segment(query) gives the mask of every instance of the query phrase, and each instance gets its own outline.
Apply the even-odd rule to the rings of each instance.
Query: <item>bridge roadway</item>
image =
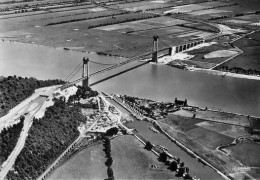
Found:
[[[115,64],[110,66],[97,71],[91,74],[87,77],[88,76],[80,78],[74,81],[68,83],[60,87],[62,89],[64,89],[72,85],[80,82],[86,79],[97,75],[105,72],[116,68],[124,65],[134,61],[138,60],[142,57],[145,57],[152,54],[154,52],[152,51],[145,53],[129,59],[123,62]],[[157,51],[162,51],[161,49]]]
[[[102,117],[103,113],[101,113],[92,124],[91,126],[87,128],[84,132],[80,134],[78,138],[61,154],[48,168],[42,175],[37,178],[37,180],[43,180],[47,177],[49,173],[51,173],[54,169],[67,154],[68,153],[73,149],[80,140],[84,137],[85,133],[86,133],[95,126],[98,120]]]
[[[125,70],[124,70],[112,75],[105,78],[97,81],[93,83],[89,84],[90,87],[103,82],[107,80],[120,75],[127,72],[139,67],[144,65],[150,62],[151,61],[146,61],[146,62],[139,64],[138,65]]]

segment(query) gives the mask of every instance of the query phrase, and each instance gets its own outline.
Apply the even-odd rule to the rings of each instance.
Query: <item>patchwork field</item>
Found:
[[[231,125],[217,122],[207,121],[207,119],[218,119],[224,122],[227,120],[235,122],[243,121],[241,116],[217,112],[203,111],[203,118],[200,111],[196,113],[196,117],[194,120],[192,117],[194,113],[193,111],[180,110],[168,115],[167,118],[159,120],[159,123],[164,130],[169,134],[187,147],[191,148],[195,152],[219,169],[235,178],[246,178],[248,177],[247,173],[255,178],[259,178],[259,156],[257,153],[260,147],[258,142],[246,140],[241,141],[237,144],[223,149],[223,151],[218,150],[217,147],[224,145],[228,145],[233,142],[235,138],[246,137],[255,137],[249,133],[247,128],[242,127],[235,125]],[[241,176],[238,172],[246,176]]]

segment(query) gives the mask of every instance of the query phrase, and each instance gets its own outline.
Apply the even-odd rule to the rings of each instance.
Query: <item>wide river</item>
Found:
[[[163,101],[173,101],[175,97],[182,99],[188,99],[188,104],[216,109],[250,115],[260,116],[260,81],[210,75],[205,73],[191,72],[174,68],[166,65],[147,64],[138,68],[94,86],[94,89],[110,93],[117,93]],[[54,78],[65,79],[82,60],[83,57],[89,57],[92,61],[110,64],[116,63],[126,60],[122,58],[104,56],[100,56],[93,53],[85,53],[68,51],[47,47],[26,44],[5,42],[0,42],[0,75],[6,76],[11,75],[15,75],[25,77],[35,77],[39,79],[52,79]],[[94,77],[90,80],[91,83],[117,72],[125,68],[131,67],[137,64],[137,62],[128,65],[122,68]],[[90,63],[90,71],[93,72],[107,66]],[[81,76],[81,72],[79,72],[72,80]]]

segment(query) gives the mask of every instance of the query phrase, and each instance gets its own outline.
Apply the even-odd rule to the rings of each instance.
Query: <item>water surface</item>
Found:
[[[173,101],[175,97],[182,99],[188,99],[188,104],[204,107],[219,109],[232,112],[260,116],[260,81],[210,75],[205,73],[191,72],[174,68],[169,66],[152,64],[148,64],[116,77],[97,85],[93,86],[94,89],[111,93],[125,94],[128,95],[163,101]],[[93,53],[85,53],[68,51],[52,48],[27,44],[4,42],[0,42],[0,75],[6,76],[11,75],[34,77],[41,79],[65,79],[82,60],[83,56],[88,57],[95,62],[116,63],[123,61],[125,59],[106,56],[100,56]],[[138,63],[130,63],[129,65],[115,70],[111,72],[102,74],[91,79],[90,82],[91,83],[124,69],[131,67]],[[93,72],[107,66],[90,63],[90,71]],[[73,79],[79,78],[83,72],[79,71]]]

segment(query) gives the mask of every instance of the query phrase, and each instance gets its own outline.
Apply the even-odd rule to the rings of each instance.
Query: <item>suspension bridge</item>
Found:
[[[158,57],[168,55],[172,55],[186,50],[204,42],[206,40],[197,40],[193,42],[189,42],[177,46],[173,46],[168,44],[162,40],[158,41],[159,37],[156,35],[157,36],[153,36],[152,47],[153,47],[151,51],[146,52],[145,53],[145,49],[147,51],[147,47],[151,46],[151,42],[148,43],[143,46],[144,48],[137,50],[141,52],[143,52],[142,53],[134,57],[129,58],[123,62],[111,64],[105,63],[96,62],[87,58],[84,57],[82,62],[79,63],[77,67],[73,70],[65,80],[67,83],[59,88],[64,89],[65,89],[77,83],[82,82],[82,86],[87,87],[92,86],[112,78],[122,74],[151,62],[157,63],[158,61]],[[98,75],[112,70],[128,64],[135,61],[138,61],[145,58],[151,59],[146,61],[142,63],[115,74],[107,77],[91,84],[89,84],[89,80],[90,78]],[[102,65],[108,65],[108,67],[106,67],[95,72],[91,73],[89,73],[89,63],[92,63]],[[70,82],[70,81],[79,71],[82,71],[82,77],[77,79]],[[152,54],[152,57],[148,57],[151,56]]]

